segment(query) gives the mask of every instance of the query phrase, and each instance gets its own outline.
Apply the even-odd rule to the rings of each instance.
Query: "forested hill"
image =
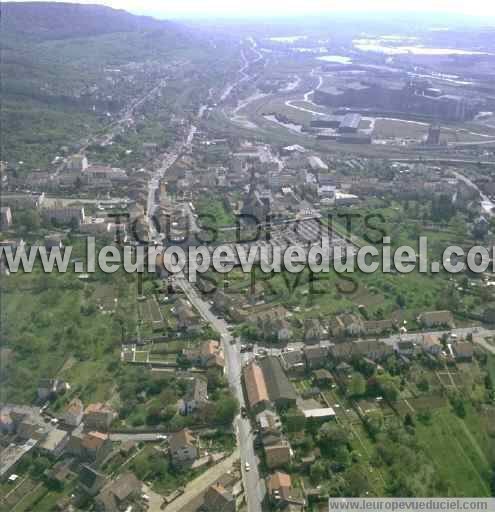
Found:
[[[136,16],[122,10],[117,10],[104,6],[96,5],[50,2],[8,2],[2,4],[1,22],[3,37],[11,35],[22,36],[35,41],[62,39],[93,36],[122,32],[129,32],[163,30],[179,33],[181,29],[174,23],[143,16]]]
[[[178,23],[133,15],[127,12],[96,5],[47,2],[14,2],[1,5],[1,49],[0,69],[2,92],[1,120],[3,131],[0,143],[2,159],[10,162],[23,161],[23,168],[45,168],[61,146],[76,142],[108,120],[107,113],[115,113],[168,74],[166,68],[171,62],[199,58],[204,54],[204,41],[192,30]],[[111,68],[119,70],[112,73]]]

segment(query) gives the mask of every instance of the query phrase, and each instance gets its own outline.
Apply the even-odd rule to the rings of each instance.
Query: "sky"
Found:
[[[167,18],[203,16],[207,15],[216,16],[221,15],[230,17],[257,16],[273,16],[304,15],[347,11],[366,12],[402,11],[409,12],[439,12],[453,14],[461,14],[484,17],[489,16],[495,16],[495,0],[341,0],[79,0],[74,3],[95,3],[107,5],[114,8],[124,9],[135,13],[152,15]]]

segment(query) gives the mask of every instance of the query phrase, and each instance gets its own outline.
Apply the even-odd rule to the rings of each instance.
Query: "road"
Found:
[[[466,327],[462,328],[456,328],[449,330],[445,330],[418,332],[403,334],[396,334],[378,339],[396,349],[399,341],[411,341],[416,343],[420,343],[424,335],[432,335],[441,336],[445,334],[454,334],[461,338],[465,338],[469,335],[473,335],[473,342],[479,345],[489,352],[495,355],[495,346],[486,342],[484,338],[495,338],[495,330],[487,329],[480,327]],[[306,345],[302,342],[289,343],[284,349],[255,344],[253,348],[253,355],[262,355],[265,351],[273,355],[278,355],[283,351],[301,350]],[[319,346],[330,346],[330,341],[322,341]]]
[[[292,104],[297,101],[302,101],[315,106],[315,107],[319,107],[310,99],[311,94],[312,96],[316,90],[320,89],[323,84],[323,77],[317,74],[318,82],[314,89],[312,89],[304,94],[301,100],[289,100],[285,102],[285,105],[290,108],[304,112],[310,113],[317,116],[326,116],[327,114],[296,105]],[[310,74],[313,78],[315,75],[315,69],[313,69]]]
[[[141,106],[152,97],[158,93],[162,88],[166,87],[167,83],[166,79],[161,79],[158,84],[138,98],[134,100],[121,111],[116,120],[109,123],[105,128],[105,133],[102,135],[92,136],[83,143],[76,154],[83,155],[89,146],[95,143],[103,145],[109,144],[117,133],[116,130],[122,125],[132,119],[132,115],[137,108]],[[58,176],[65,168],[66,164],[66,159],[55,169],[54,176]]]
[[[495,216],[495,203],[489,199],[487,195],[483,193],[477,185],[464,175],[456,171],[452,171],[452,174],[462,181],[470,187],[474,189],[480,194],[481,200],[481,205],[484,212],[490,216]]]
[[[227,376],[231,388],[239,402],[240,406],[245,406],[245,402],[241,382],[241,370],[243,362],[239,345],[231,343],[233,339],[229,330],[229,324],[224,320],[218,317],[212,312],[209,304],[201,298],[186,277],[177,275],[175,282],[183,291],[189,300],[196,308],[202,317],[217,331],[221,334],[223,345]],[[249,512],[261,512],[265,491],[264,481],[260,477],[258,467],[259,461],[254,450],[254,439],[250,421],[237,415],[234,424],[237,434],[241,460],[244,486]],[[250,465],[250,471],[245,470],[246,462]]]
[[[204,319],[221,335],[223,344],[227,377],[231,388],[239,402],[240,406],[244,406],[245,402],[241,384],[241,368],[243,362],[239,346],[231,344],[232,338],[229,329],[229,325],[223,320],[214,315],[208,303],[200,297],[195,289],[183,274],[176,274],[175,282],[182,290]],[[264,481],[260,477],[258,467],[259,461],[254,450],[254,439],[251,427],[250,421],[238,415],[233,422],[236,433],[242,466],[243,481],[249,512],[261,512],[265,493]],[[160,178],[164,176],[168,168],[173,164],[180,153],[180,149],[168,156],[161,167],[150,181],[149,186],[147,209],[147,218],[150,229],[150,237],[159,242],[159,234],[156,230],[151,219],[154,212],[157,207],[155,192]],[[192,126],[186,141],[191,146],[196,131]],[[250,465],[250,470],[246,471],[246,463]],[[205,110],[200,110],[201,115]]]
[[[233,90],[239,86],[242,83],[249,79],[250,75],[246,71],[249,67],[251,65],[259,61],[263,58],[262,54],[257,49],[257,45],[256,41],[252,38],[247,38],[251,46],[250,50],[257,54],[254,60],[250,61],[246,56],[243,49],[241,49],[241,54],[242,64],[239,73],[241,76],[238,80],[231,84],[226,87],[220,98],[221,102],[225,101],[231,94]]]
[[[380,339],[395,348],[399,341],[408,341],[419,342],[424,335],[434,335],[441,336],[445,334],[454,334],[463,339],[469,335],[473,335],[473,341],[495,355],[495,346],[487,343],[482,337],[495,337],[495,330],[486,329],[481,327],[466,327],[464,328],[456,328],[449,330],[428,331],[417,333],[398,334],[385,338]]]
[[[162,440],[160,436],[169,435],[162,433],[110,433],[109,436],[110,440],[114,442],[125,442],[129,441],[140,442],[156,442]]]

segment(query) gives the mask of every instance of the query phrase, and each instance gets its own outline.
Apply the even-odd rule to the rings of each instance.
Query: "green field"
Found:
[[[464,421],[447,409],[441,409],[433,413],[431,423],[427,427],[418,423],[417,430],[418,438],[430,457],[440,478],[445,482],[447,496],[490,496],[490,488],[491,466],[493,462],[489,457],[490,439],[482,432],[480,423],[476,417],[476,412],[472,409]]]
[[[5,342],[3,348],[8,348],[13,352],[2,374],[2,391],[5,399],[23,403],[32,402],[39,379],[58,377],[67,379],[75,392],[79,393],[84,400],[108,398],[111,393],[111,374],[115,363],[118,359],[122,334],[133,336],[135,331],[135,295],[132,291],[133,284],[125,274],[114,275],[116,294],[119,299],[116,311],[112,316],[100,312],[92,298],[93,291],[102,281],[106,293],[108,288],[104,281],[109,278],[98,274],[92,282],[81,282],[74,273],[59,274],[53,273],[49,275],[37,271],[31,274],[13,274],[4,280],[2,288],[2,335]],[[96,373],[99,379],[93,379]]]

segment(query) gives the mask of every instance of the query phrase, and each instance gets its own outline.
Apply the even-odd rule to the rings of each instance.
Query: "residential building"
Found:
[[[433,355],[437,355],[441,352],[443,347],[441,342],[439,336],[430,334],[425,334],[422,338],[421,345],[424,351],[432,354]]]
[[[327,369],[324,368],[320,369],[316,369],[313,373],[313,379],[315,384],[321,387],[327,387],[333,383],[334,381],[332,374],[327,370]]]
[[[256,361],[252,360],[242,369],[243,378],[247,396],[247,401],[250,409],[255,412],[265,409],[269,403],[268,391],[264,375],[262,370]]]
[[[39,193],[17,194],[15,193],[11,194],[5,193],[7,194],[2,194],[2,205],[17,209],[18,208],[25,208],[38,209],[42,204],[45,198],[44,193],[40,194]]]
[[[327,333],[320,321],[317,319],[306,319],[304,326],[304,340],[305,344],[317,344],[326,337]]]
[[[292,350],[290,351],[285,351],[281,352],[280,357],[280,361],[284,370],[289,377],[300,377],[304,375],[306,368],[306,366],[303,352],[300,350]]]
[[[37,391],[38,399],[41,400],[47,400],[52,399],[61,394],[65,392],[68,388],[68,384],[62,380],[56,379],[41,379],[38,385]]]
[[[215,368],[219,369],[223,372],[225,364],[223,350],[220,342],[216,340],[209,340],[202,343],[200,350],[200,358],[201,366],[208,368]]]
[[[101,464],[111,451],[112,445],[108,434],[100,432],[92,431],[83,435],[81,442],[82,458],[91,462],[97,465]]]
[[[200,328],[200,321],[193,308],[189,302],[181,299],[179,299],[175,307],[175,314],[177,321],[177,328],[180,330],[190,332],[198,331]]]
[[[452,312],[448,311],[434,311],[432,312],[426,312],[419,315],[417,321],[423,326],[427,328],[438,327],[444,327],[451,328],[455,327],[454,318]]]
[[[4,434],[7,435],[14,433],[15,429],[15,424],[13,419],[9,412],[0,410],[0,434]]]
[[[61,460],[52,467],[48,468],[44,471],[44,476],[51,482],[55,482],[63,486],[72,476],[71,466],[70,461],[66,460]]]
[[[359,336],[364,334],[364,324],[362,319],[358,316],[354,314],[342,314],[336,316],[334,322],[332,326],[332,334],[336,337],[355,336]]]
[[[369,320],[363,322],[363,327],[366,335],[378,335],[389,332],[393,331],[396,327],[396,323],[391,319],[384,319],[382,320]]]
[[[204,495],[203,504],[200,508],[200,512],[235,512],[237,508],[235,499],[231,492],[227,491],[222,483],[218,482],[210,486]]]
[[[132,472],[126,472],[113,481],[109,483],[100,491],[95,500],[96,504],[96,510],[99,512],[112,512],[134,510],[133,504],[142,500],[142,482],[137,479]]]
[[[336,344],[329,347],[329,355],[332,360],[339,363],[343,361],[348,362],[355,358],[361,358],[366,357],[374,361],[380,361],[393,354],[393,348],[389,345],[377,340],[356,340],[358,341],[353,341]]]
[[[296,404],[297,395],[293,386],[288,379],[282,368],[279,358],[272,356],[268,356],[259,361],[259,365],[262,370],[269,400],[278,408],[286,408]]]
[[[44,246],[47,251],[51,250],[53,248],[57,248],[62,249],[64,246],[63,242],[65,237],[65,233],[59,233],[55,232],[47,235],[44,238]]]
[[[106,404],[100,403],[95,403],[87,406],[85,410],[83,419],[85,427],[88,429],[92,429],[100,431],[107,431],[116,415],[116,414],[113,408]]]
[[[100,235],[104,235],[108,233],[109,229],[109,224],[105,218],[97,217],[86,217],[83,224],[82,222],[79,227],[79,231],[81,234],[94,235],[92,236]]]
[[[291,448],[289,443],[284,440],[277,444],[270,446],[265,446],[264,451],[266,464],[269,469],[273,469],[282,467],[290,463],[291,459]]]
[[[85,171],[88,167],[88,160],[86,156],[81,154],[77,154],[72,156],[68,159],[67,166],[67,170],[74,172],[81,172]]]
[[[196,446],[196,440],[192,433],[189,429],[185,429],[172,434],[169,439],[169,451],[172,463],[178,466],[182,466],[191,464],[198,458],[198,450]]]
[[[287,311],[283,308],[274,308],[259,314],[257,317],[257,326],[264,338],[270,339],[274,339],[280,342],[286,342],[292,337],[292,331],[287,320]]]
[[[474,354],[474,347],[472,343],[466,342],[457,342],[452,345],[452,349],[454,353],[457,362],[468,362],[472,361]]]
[[[208,401],[207,386],[207,380],[201,377],[197,377],[192,379],[188,386],[187,392],[183,399],[180,401],[179,410],[182,415],[188,415],[193,413],[202,407]]]
[[[306,362],[307,370],[313,370],[323,368],[327,364],[328,360],[328,348],[317,345],[313,346],[304,346],[303,350]]]
[[[282,424],[279,415],[275,412],[268,409],[256,415],[256,422],[258,426],[261,433],[268,432],[278,432],[282,429]]]
[[[105,484],[107,480],[106,476],[104,474],[100,473],[90,466],[86,464],[83,464],[80,469],[79,474],[79,485],[82,490],[87,494],[91,496],[95,496],[102,489]]]
[[[297,507],[290,510],[302,510],[306,502],[300,496],[299,492],[293,489],[290,475],[281,471],[277,471],[269,476],[266,481],[267,492],[269,500],[274,507],[282,509],[288,507]]]
[[[41,209],[41,213],[44,220],[47,222],[55,223],[63,225],[75,224],[78,228],[85,221],[85,211],[83,207],[59,207],[56,206],[52,207],[46,207]]]
[[[268,493],[271,498],[274,502],[283,501],[289,501],[292,488],[292,483],[290,475],[279,471],[278,471],[271,475],[267,479],[267,487]]]
[[[47,455],[52,457],[57,458],[62,454],[66,447],[69,441],[70,436],[68,432],[55,428],[50,428],[42,440],[39,441],[38,448],[39,450]]]
[[[81,423],[84,413],[84,406],[82,402],[79,398],[73,398],[66,407],[63,413],[61,418],[63,422],[69,426],[76,427]]]

